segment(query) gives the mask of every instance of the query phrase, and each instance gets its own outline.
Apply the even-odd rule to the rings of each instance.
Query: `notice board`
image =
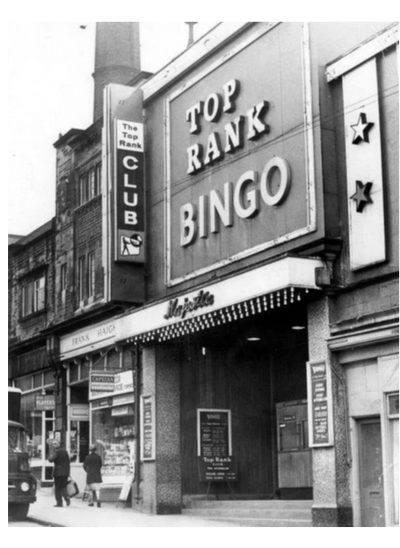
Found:
[[[333,444],[333,424],[332,411],[331,380],[330,369],[325,361],[307,362],[307,369],[308,407],[309,429],[309,444],[311,447],[328,446]]]
[[[141,414],[140,412],[141,420],[141,460],[155,460],[155,409],[153,396],[141,396]]]
[[[197,416],[198,455],[199,477],[200,481],[237,481],[237,471],[236,460],[232,455],[231,416],[231,411],[226,409],[197,409]]]

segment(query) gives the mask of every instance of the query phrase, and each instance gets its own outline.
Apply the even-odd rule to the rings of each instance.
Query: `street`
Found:
[[[149,516],[128,508],[124,508],[120,505],[117,509],[116,503],[103,503],[102,508],[89,508],[87,504],[80,499],[72,499],[70,508],[54,508],[55,503],[51,489],[43,488],[38,490],[38,498],[36,503],[31,506],[27,520],[18,522],[6,518],[5,531],[26,531],[30,530],[39,531],[108,531],[112,530],[133,531],[205,531],[212,530],[216,531],[245,530],[250,528],[240,525],[234,525],[221,521],[210,521],[192,516]]]

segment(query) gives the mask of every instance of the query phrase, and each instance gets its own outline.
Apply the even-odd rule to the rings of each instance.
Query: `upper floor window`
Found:
[[[65,263],[61,264],[60,273],[60,288],[61,292],[65,291],[66,290],[67,282],[67,265],[68,264]]]
[[[95,254],[96,253],[92,252],[88,254],[88,297],[90,298],[94,297],[95,291]]]
[[[22,286],[22,316],[24,317],[35,312],[45,309],[45,276],[43,275],[27,283]]]
[[[79,182],[79,205],[82,205],[96,196],[100,194],[101,188],[101,164],[98,165],[90,169],[80,177]]]
[[[78,266],[78,278],[79,288],[78,286],[79,294],[79,302],[83,302],[85,295],[85,256],[81,256],[79,259]]]

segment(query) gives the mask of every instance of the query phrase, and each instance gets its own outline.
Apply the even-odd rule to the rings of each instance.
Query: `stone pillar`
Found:
[[[347,403],[345,376],[343,369],[336,361],[329,350],[327,344],[327,339],[330,335],[330,297],[324,297],[318,301],[309,305],[308,312],[309,361],[325,360],[332,373],[332,395],[334,442],[332,447],[313,448],[313,506],[312,511],[313,527],[353,527],[350,486],[350,467],[349,462]]]
[[[179,348],[167,345],[158,345],[153,348],[143,348],[142,392],[144,396],[153,395],[155,404],[155,461],[146,461],[142,463],[142,474],[143,512],[159,514],[172,514],[181,513],[181,460],[180,441],[181,437],[180,426],[180,375]]]

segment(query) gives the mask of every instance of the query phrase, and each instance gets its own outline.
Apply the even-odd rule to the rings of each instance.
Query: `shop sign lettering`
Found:
[[[71,338],[71,344],[72,348],[78,348],[84,346],[88,344],[92,344],[108,338],[114,336],[116,331],[116,327],[114,323],[110,323],[112,324],[105,325],[89,331],[80,335],[76,335]]]
[[[116,260],[129,262],[144,263],[144,244],[145,232],[144,219],[145,215],[144,206],[144,149],[143,124],[124,120],[116,120],[116,182],[115,189],[116,211]]]
[[[174,318],[184,319],[188,312],[192,312],[204,307],[211,306],[214,304],[215,300],[214,295],[206,291],[201,290],[196,297],[191,299],[187,297],[180,304],[179,299],[175,299],[170,301],[168,306],[168,310],[164,317],[166,320]]]
[[[291,174],[289,163],[285,159],[275,156],[267,161],[261,174],[254,170],[248,170],[240,176],[235,185],[230,181],[224,182],[223,195],[216,189],[211,189],[209,193],[200,195],[197,204],[187,203],[180,207],[180,245],[184,247],[193,244],[197,238],[208,238],[210,234],[219,232],[221,223],[226,227],[232,227],[234,223],[233,213],[242,219],[251,219],[258,215],[263,204],[270,207],[281,205],[285,200],[290,190]],[[225,124],[223,137],[216,131],[209,134],[205,150],[199,141],[187,148],[188,174],[194,175],[224,158],[226,154],[230,155],[243,148],[245,140],[254,141],[269,133],[270,128],[265,120],[269,106],[268,101],[262,100],[248,110],[245,115],[240,115]],[[203,101],[197,102],[186,111],[186,120],[189,125],[190,134],[201,135],[203,118],[207,124],[219,122],[224,113],[233,113],[236,108],[236,99],[240,91],[240,81],[233,79],[222,86],[222,93],[213,92]],[[280,175],[280,185],[276,193],[271,191],[271,183],[273,175],[278,170]]]

